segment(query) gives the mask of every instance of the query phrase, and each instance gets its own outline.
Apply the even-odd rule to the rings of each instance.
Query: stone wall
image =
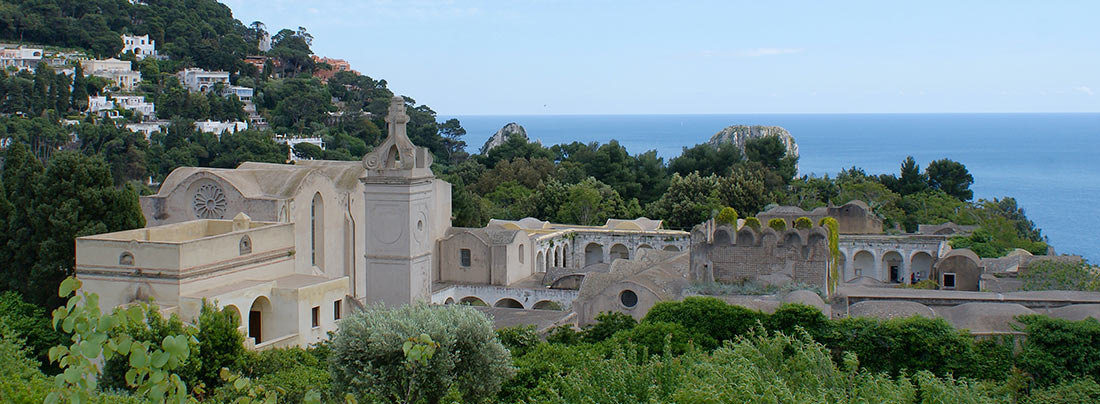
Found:
[[[773,284],[793,282],[815,285],[824,289],[827,283],[829,258],[827,240],[827,231],[821,227],[815,227],[808,230],[788,230],[781,233],[769,228],[758,232],[746,227],[735,233],[731,226],[719,226],[707,234],[711,226],[700,225],[692,232],[692,272],[693,282],[740,283],[746,281]]]

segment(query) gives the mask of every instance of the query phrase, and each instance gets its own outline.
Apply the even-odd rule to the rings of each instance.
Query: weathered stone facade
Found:
[[[738,230],[728,225],[717,225],[712,221],[695,227],[692,231],[691,264],[692,281],[698,282],[739,283],[747,281],[769,284],[781,284],[792,282],[818,286],[824,291],[828,283],[828,269],[831,261],[828,249],[828,231],[820,226],[804,230],[791,229],[780,233],[767,227],[759,232],[744,226]]]
[[[840,234],[883,234],[883,223],[863,201],[853,200],[843,205],[816,208],[811,211],[806,211],[796,206],[777,206],[758,214],[757,218],[763,223],[768,223],[769,220],[777,218],[785,220],[788,228],[793,227],[793,222],[800,217],[808,217],[815,225],[825,217],[832,217],[838,221],[838,229]]]

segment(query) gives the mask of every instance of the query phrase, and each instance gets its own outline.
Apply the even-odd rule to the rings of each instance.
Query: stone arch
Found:
[[[610,253],[610,259],[612,262],[618,259],[630,259],[630,253],[628,248],[624,245],[620,243],[617,243],[611,246]]]
[[[539,251],[537,254],[535,263],[536,269],[535,267],[536,272],[542,272],[544,269],[545,265],[544,263],[545,259],[543,251]]]
[[[132,253],[128,251],[125,251],[119,255],[119,265],[131,266],[135,265],[134,257]]]
[[[783,245],[787,247],[791,247],[793,246],[798,247],[802,247],[802,238],[800,234],[796,231],[789,231],[784,234],[783,239]]]
[[[324,242],[324,230],[325,209],[323,197],[318,191],[313,197],[311,204],[310,220],[311,230],[310,236],[311,238],[311,265],[312,265],[324,270],[324,253],[325,249]]]
[[[247,329],[248,331],[248,337],[253,339],[254,343],[258,345],[265,341],[275,337],[274,328],[274,316],[272,305],[269,299],[264,296],[258,296],[253,302],[250,307]]]
[[[570,258],[569,251],[570,245],[567,243],[562,245],[562,268],[569,268],[571,259]]]
[[[552,248],[546,250],[546,260],[544,269],[544,272],[548,272],[552,267],[553,262],[552,255],[553,253]]]
[[[852,258],[853,262],[853,277],[868,276],[874,272],[875,262],[874,254],[866,250],[859,250],[853,254]]]
[[[560,268],[561,266],[561,246],[558,246],[554,248],[554,265],[552,265],[556,268]]]
[[[744,227],[736,233],[736,241],[739,246],[752,246],[756,244],[756,232],[750,228],[746,226]]]
[[[453,297],[449,297],[445,300],[444,304],[447,305],[451,305],[455,304],[455,301]]]
[[[838,266],[838,272],[844,274],[843,277],[845,281],[850,279],[854,277],[854,274],[844,272],[847,268],[847,258],[846,253],[842,250],[838,250],[837,262]]]
[[[520,302],[514,299],[510,298],[502,298],[495,303],[493,307],[504,308],[508,308],[523,309],[524,307]]]
[[[892,250],[883,254],[881,258],[881,267],[884,270],[887,281],[897,283],[904,283],[906,280],[902,278],[906,275],[906,268],[904,268],[904,261],[902,256],[898,251]]]
[[[535,303],[532,307],[535,310],[562,310],[561,304],[557,302],[549,300],[542,300]]]
[[[604,262],[603,251],[603,247],[600,243],[592,242],[585,246],[585,266],[591,265]]]
[[[239,254],[243,255],[252,254],[252,242],[249,236],[245,235],[240,239],[239,244]]]
[[[713,244],[717,245],[726,246],[732,244],[732,238],[729,232],[723,229],[718,229],[720,230],[715,231],[713,239]]]
[[[669,244],[670,245],[666,245],[663,249],[664,251],[677,252],[681,251],[679,247],[675,245]]]
[[[914,273],[917,280],[929,279],[933,265],[934,260],[931,254],[925,251],[917,251],[911,256],[910,263],[911,271]]]
[[[562,289],[575,290],[579,289],[581,283],[582,283],[585,276],[584,274],[570,274],[561,277],[554,281],[550,286],[551,289]]]
[[[477,297],[473,296],[467,296],[459,300],[459,304],[465,304],[473,306],[488,306],[483,300]]]
[[[401,154],[396,144],[393,144],[387,152],[386,156],[387,167],[392,169],[397,168],[401,168]]]
[[[643,249],[654,249],[654,247],[648,244],[642,244],[637,247],[636,251],[639,251]]]

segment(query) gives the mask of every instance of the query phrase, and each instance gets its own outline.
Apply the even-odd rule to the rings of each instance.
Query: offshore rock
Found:
[[[755,125],[751,126],[741,125],[735,125],[724,128],[713,136],[707,143],[716,147],[724,144],[731,143],[736,145],[744,154],[746,140],[774,136],[779,137],[782,142],[786,147],[788,156],[798,156],[798,147],[792,135],[784,128],[777,126],[769,126]]]
[[[507,124],[490,137],[482,147],[480,150],[480,155],[485,155],[490,150],[505,143],[511,138],[517,135],[525,140],[529,139],[525,130],[520,124],[513,122]]]

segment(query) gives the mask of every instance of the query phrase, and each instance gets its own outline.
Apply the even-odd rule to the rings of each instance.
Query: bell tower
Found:
[[[366,263],[365,276],[367,302],[395,306],[412,303],[419,300],[430,301],[434,250],[437,236],[450,227],[450,185],[436,178],[430,168],[434,157],[428,149],[414,145],[407,136],[406,125],[409,121],[404,99],[398,95],[392,99],[387,116],[388,136],[384,142],[363,158],[366,175],[360,179],[364,183]]]

